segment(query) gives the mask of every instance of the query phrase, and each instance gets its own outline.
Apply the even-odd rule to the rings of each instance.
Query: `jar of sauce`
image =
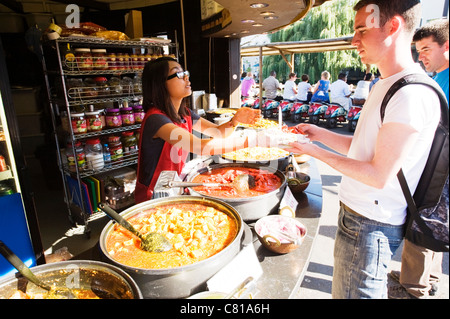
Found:
[[[133,111],[134,115],[135,123],[138,124],[142,123],[145,115],[145,113],[143,109],[142,105],[134,105],[133,107]]]
[[[108,69],[111,70],[117,70],[117,57],[115,53],[109,53],[107,59]]]
[[[75,53],[77,66],[79,71],[89,71],[93,70],[93,60],[90,49],[88,48],[77,48],[76,50],[75,48]]]
[[[137,138],[136,137],[132,131],[122,132],[122,139],[121,137],[123,148],[123,150],[124,156],[131,155],[137,152],[138,150]]]
[[[74,113],[72,114],[71,115],[71,123],[72,129],[74,134],[83,134],[87,133],[87,121],[84,113]]]
[[[91,112],[87,112],[85,113],[87,120],[87,128],[88,132],[94,132],[101,131],[103,127],[103,124],[101,118],[101,112],[103,111],[93,111]]]
[[[106,124],[108,128],[117,128],[122,126],[122,118],[119,109],[115,108],[109,108],[111,109],[106,109],[106,114],[105,118],[106,120]]]
[[[122,124],[127,126],[129,125],[133,125],[135,124],[135,120],[134,116],[133,109],[132,107],[122,107],[121,110]]]
[[[121,162],[123,159],[123,150],[122,143],[119,136],[109,136],[108,139],[109,148],[111,156],[111,160],[113,163],[116,162]]]
[[[93,64],[93,68],[96,70],[104,70],[108,69],[108,65],[106,55],[106,49],[92,49]]]
[[[86,168],[86,155],[83,147],[82,146],[80,141],[76,142],[74,148],[72,142],[69,141],[66,148],[66,152],[67,160],[69,171],[74,172],[76,172],[77,167],[77,165],[79,170],[85,170]]]

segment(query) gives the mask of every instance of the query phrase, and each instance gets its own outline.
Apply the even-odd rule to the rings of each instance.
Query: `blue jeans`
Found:
[[[391,260],[392,256],[401,243],[404,235],[404,227],[381,223],[347,211],[341,206],[338,221],[338,227],[336,235],[334,251],[334,266],[332,288],[332,298],[339,299],[364,299],[368,298],[381,299],[387,298],[387,277],[388,267]]]

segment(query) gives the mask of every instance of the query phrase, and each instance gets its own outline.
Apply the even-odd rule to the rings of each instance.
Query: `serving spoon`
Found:
[[[167,251],[173,248],[172,244],[164,235],[157,232],[151,232],[144,234],[142,234],[133,227],[126,219],[116,212],[110,207],[102,203],[97,206],[109,216],[113,219],[121,226],[128,230],[138,237],[141,241],[140,248],[145,251],[154,252],[158,253]]]
[[[76,295],[75,295],[70,288],[66,287],[63,288],[50,286],[42,282],[25,264],[4,242],[0,240],[0,252],[11,265],[18,270],[19,273],[29,281],[41,288],[49,292],[49,295],[56,296],[65,297],[69,299],[78,299]]]
[[[253,189],[255,186],[255,177],[251,175],[246,174],[242,174],[235,177],[231,183],[219,183],[197,182],[191,182],[169,181],[167,187],[171,188],[174,187],[194,187],[198,186],[211,187],[223,187],[223,186],[235,188],[239,193],[244,193],[250,189]]]

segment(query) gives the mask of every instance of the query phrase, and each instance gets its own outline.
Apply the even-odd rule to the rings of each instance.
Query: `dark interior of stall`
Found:
[[[31,180],[31,187],[39,219],[55,217],[40,215],[41,210],[60,210],[58,218],[66,218],[62,178],[57,162],[55,137],[49,107],[39,47],[41,38],[45,31],[42,27],[38,29],[34,26],[25,24],[24,32],[10,32],[0,33],[0,37],[3,47],[13,101],[16,108],[16,116],[20,134],[20,140],[26,168]],[[239,52],[239,39],[211,38],[202,36],[201,27],[201,1],[189,1],[184,7],[185,36],[183,38],[182,15],[179,1],[165,4],[134,9],[142,12],[143,37],[153,37],[165,35],[179,46],[179,61],[184,67],[184,60],[191,75],[190,79],[193,91],[199,90],[215,94],[223,107],[229,107],[230,93],[239,86],[239,77],[233,80],[230,74],[240,74],[240,64],[239,57],[232,61],[230,51]],[[81,14],[80,22],[92,22],[111,30],[125,31],[125,15],[129,10],[102,11],[86,9]],[[17,109],[18,105],[25,105],[24,109]],[[41,233],[47,231],[41,228]]]

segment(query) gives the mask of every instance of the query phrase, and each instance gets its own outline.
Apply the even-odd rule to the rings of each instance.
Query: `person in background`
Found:
[[[271,70],[270,75],[270,76],[263,81],[262,85],[262,89],[266,91],[265,96],[267,99],[271,99],[279,101],[282,100],[282,96],[278,96],[278,90],[281,90],[281,86],[279,82],[276,78],[276,72]]]
[[[307,93],[311,93],[311,89],[312,87],[310,83],[309,82],[309,77],[307,74],[303,74],[301,78],[301,82],[298,84],[297,89],[297,95],[296,97],[298,101],[306,103],[310,102],[311,96]]]
[[[366,73],[363,80],[358,81],[357,86],[354,93],[352,97],[353,98],[352,103],[354,105],[363,105],[365,102],[368,96],[369,92],[369,88],[371,83],[373,79],[373,77],[372,73]]]
[[[248,97],[253,95],[252,90],[256,85],[252,72],[248,72],[246,76],[242,81],[241,86],[241,97],[243,98]]]
[[[138,160],[137,179],[135,191],[135,201],[138,203],[152,199],[153,189],[161,172],[165,170],[175,171],[180,175],[189,153],[204,155],[222,154],[226,152],[248,147],[249,143],[248,137],[229,137],[238,123],[244,123],[253,124],[260,115],[260,111],[245,107],[238,110],[230,121],[220,125],[215,124],[199,116],[187,108],[185,99],[192,94],[189,78],[189,72],[184,70],[175,58],[163,57],[147,63],[144,69],[142,77],[143,93],[143,107],[146,113],[140,129],[140,142]],[[199,138],[192,133],[193,129],[211,137],[207,139]]]
[[[405,238],[402,252],[401,271],[391,271],[390,276],[401,284],[398,286],[391,286],[388,292],[389,298],[396,299],[402,299],[425,298],[435,295],[438,289],[438,285],[442,276],[442,268],[443,252],[433,252],[435,251],[416,245]],[[449,92],[449,23],[447,19],[437,19],[425,25],[416,32],[413,38],[419,55],[418,59],[422,62],[427,72],[438,72],[434,78],[443,90],[446,95],[448,102]]]
[[[321,80],[319,80],[315,86],[312,98],[311,97],[311,102],[325,102],[329,103],[329,92],[328,94],[330,83],[330,73],[327,71],[323,71],[321,75]]]
[[[291,73],[289,74],[289,78],[285,83],[284,87],[283,98],[284,100],[288,100],[292,102],[294,102],[296,98],[297,90],[297,86],[295,82],[295,81],[297,78],[297,77],[296,73]]]
[[[410,85],[401,88],[388,102],[383,123],[380,114],[381,103],[389,88],[398,80],[408,74],[427,74],[413,60],[411,50],[412,37],[421,17],[421,0],[361,0],[353,7],[356,11],[352,44],[356,47],[362,63],[376,66],[380,72],[380,80],[373,88],[362,110],[358,125],[353,136],[344,135],[310,124],[300,124],[296,127],[307,135],[311,141],[317,141],[333,150],[329,150],[316,143],[292,143],[292,152],[309,155],[331,166],[342,174],[339,192],[340,208],[334,250],[332,298],[360,299],[367,298],[387,298],[388,267],[392,257],[403,241],[407,204],[396,176],[401,167],[405,175],[410,191],[414,192],[426,163],[440,117],[439,98],[432,88],[422,85]]]
[[[348,112],[351,105],[351,98],[350,100],[351,93],[349,85],[345,82],[347,82],[347,75],[344,73],[340,73],[338,76],[338,80],[331,84],[330,87],[330,101],[333,103],[337,103],[339,104]]]

